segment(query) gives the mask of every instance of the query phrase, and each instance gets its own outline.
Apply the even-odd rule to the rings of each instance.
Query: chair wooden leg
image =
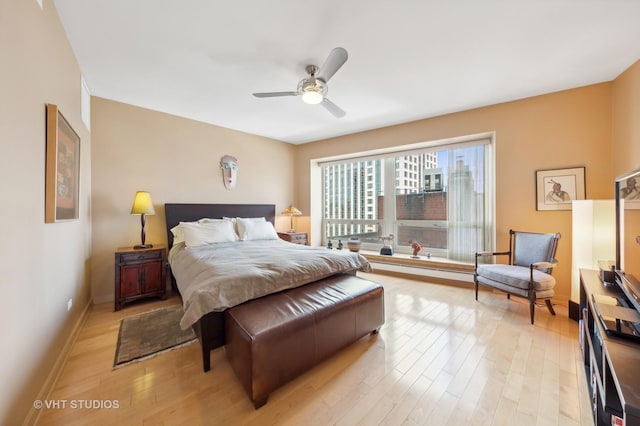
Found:
[[[478,282],[479,281],[475,280],[475,299],[477,302],[478,298]]]
[[[511,300],[510,299],[510,295],[511,294],[507,293],[507,299]]]
[[[533,301],[530,301],[530,314],[531,322],[532,326],[534,324],[534,320],[535,304]]]
[[[552,305],[550,299],[545,299],[545,302],[547,307],[549,311],[552,315],[556,315],[556,314]]]

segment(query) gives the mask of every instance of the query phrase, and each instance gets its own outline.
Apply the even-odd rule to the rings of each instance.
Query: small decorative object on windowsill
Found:
[[[352,252],[359,252],[359,251],[361,247],[361,242],[359,238],[357,237],[350,237],[348,241],[347,240],[347,245],[348,249]]]
[[[418,259],[420,258],[419,253],[422,248],[422,246],[419,242],[415,241],[410,241],[412,250],[412,253],[411,258]]]
[[[150,244],[145,244],[146,235],[145,232],[146,215],[154,215],[155,211],[153,205],[149,192],[143,191],[137,191],[134,200],[131,210],[132,215],[141,215],[141,244],[134,246],[134,249],[144,249],[154,247]]]
[[[292,205],[289,205],[286,209],[281,212],[282,215],[289,215],[290,217],[290,228],[289,233],[294,233],[295,231],[293,225],[293,216],[298,216],[302,215],[301,211]]]
[[[331,241],[332,240],[329,240],[327,246],[328,249],[333,249],[333,245]]]
[[[343,244],[341,240],[338,240],[337,250],[338,248],[338,250],[342,250],[343,246]]]
[[[391,235],[380,237],[380,238],[383,242],[383,246],[380,250],[380,255],[385,255],[392,256],[393,254],[393,249],[390,244],[394,237],[393,234],[389,234]]]

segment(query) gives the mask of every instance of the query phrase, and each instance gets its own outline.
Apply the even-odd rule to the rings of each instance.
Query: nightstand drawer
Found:
[[[287,233],[280,233],[279,231],[278,235],[280,238],[286,241],[293,243],[305,245],[308,243],[308,234],[306,233],[301,232]]]
[[[126,253],[119,253],[120,262],[125,263],[155,260],[159,260],[163,258],[163,252],[156,250],[152,250],[150,251],[146,251]]]
[[[306,234],[297,234],[291,236],[291,242],[301,243],[305,243],[305,245],[307,241],[307,237]]]

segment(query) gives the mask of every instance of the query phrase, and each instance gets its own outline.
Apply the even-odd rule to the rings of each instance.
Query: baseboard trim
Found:
[[[91,299],[89,299],[82,312],[75,324],[68,338],[59,354],[38,395],[36,400],[44,401],[48,399],[51,394],[67,360],[70,352],[74,344],[88,317],[90,309],[93,304]],[[31,407],[22,425],[35,425],[39,420],[40,415],[43,410],[37,410],[33,407]]]

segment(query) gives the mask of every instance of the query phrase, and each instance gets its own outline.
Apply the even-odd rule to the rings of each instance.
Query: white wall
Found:
[[[571,301],[580,304],[579,296],[580,282],[579,269],[598,269],[600,261],[615,261],[615,200],[579,200],[572,202],[572,270]]]

